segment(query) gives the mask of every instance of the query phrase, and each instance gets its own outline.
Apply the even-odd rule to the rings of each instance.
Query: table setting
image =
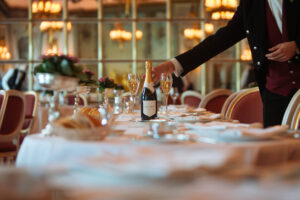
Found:
[[[141,77],[130,73],[128,79],[130,95],[128,105],[123,101],[121,93],[115,96],[113,101],[107,93],[104,100],[100,105],[68,107],[67,112],[61,112],[59,118],[49,120],[48,125],[37,134],[27,136],[23,141],[16,160],[16,167],[32,176],[32,172],[38,172],[37,177],[44,177],[46,187],[63,189],[63,199],[68,199],[65,194],[71,195],[72,199],[98,199],[99,193],[104,194],[105,199],[141,199],[145,198],[168,199],[194,199],[201,196],[213,199],[222,196],[223,190],[216,194],[212,192],[214,187],[204,187],[210,192],[206,195],[203,191],[198,192],[195,188],[204,186],[206,182],[212,184],[218,181],[222,182],[216,187],[228,186],[228,190],[234,192],[230,197],[242,197],[243,193],[235,192],[236,184],[247,180],[246,186],[259,193],[258,197],[275,197],[267,193],[263,192],[258,186],[262,180],[272,179],[289,180],[289,177],[299,177],[297,171],[300,167],[296,164],[300,159],[300,142],[297,138],[298,133],[290,132],[286,126],[274,126],[264,129],[260,123],[246,124],[235,120],[227,119],[219,113],[213,113],[203,108],[192,108],[185,105],[168,105],[166,100],[171,90],[171,76],[162,76],[161,86],[164,97],[164,104],[158,105],[151,80],[150,75],[146,76],[140,102],[136,101]],[[267,169],[274,166],[288,166],[286,172],[281,167],[276,174],[279,178],[272,174],[267,176]],[[254,177],[256,182],[253,186],[248,180]],[[113,84],[112,79],[104,78],[102,84],[106,80]],[[68,191],[80,191],[74,196]],[[178,193],[172,196],[167,190]],[[239,191],[244,191],[241,183]],[[81,85],[79,91],[84,89]],[[269,185],[274,186],[273,181]],[[291,192],[295,191],[284,188]],[[148,63],[148,74],[150,68]]]

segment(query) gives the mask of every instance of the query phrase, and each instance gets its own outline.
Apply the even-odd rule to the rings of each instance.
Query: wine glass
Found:
[[[173,104],[176,105],[176,101],[179,96],[178,88],[176,87],[172,87],[170,93],[172,100],[173,100]]]
[[[162,73],[161,76],[160,84],[161,90],[163,94],[164,98],[165,109],[165,113],[168,114],[168,108],[167,110],[168,102],[168,98],[170,91],[170,90],[172,86],[172,74]]]
[[[77,112],[79,109],[80,100],[80,96],[78,95],[83,94],[87,94],[89,93],[91,88],[89,87],[91,86],[77,86],[76,89],[75,94],[74,109],[73,115],[75,116]]]
[[[130,112],[134,113],[135,101],[137,92],[138,92],[140,81],[140,77],[138,75],[131,73],[129,73],[128,76],[128,84],[129,90],[131,94],[132,106],[132,111]]]

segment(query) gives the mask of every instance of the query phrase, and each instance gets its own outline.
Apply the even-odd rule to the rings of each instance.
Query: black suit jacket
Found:
[[[268,52],[267,44],[266,7],[266,0],[240,0],[240,4],[237,9],[233,18],[228,23],[226,26],[220,29],[213,35],[208,37],[202,42],[190,50],[176,57],[183,67],[184,70],[182,76],[189,72],[216,55],[230,47],[239,41],[247,37],[252,54],[254,69],[257,81],[260,88],[261,89],[265,88],[266,76],[268,69],[267,60],[265,56]],[[298,49],[300,49],[300,0],[284,0],[285,5],[287,22],[288,40],[296,42]],[[300,65],[300,55],[296,54],[290,61]]]

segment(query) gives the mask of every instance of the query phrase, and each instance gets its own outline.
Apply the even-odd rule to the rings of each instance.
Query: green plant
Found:
[[[60,75],[64,76],[68,76],[78,78],[79,80],[83,80],[87,78],[82,72],[82,68],[76,65],[78,61],[78,59],[74,57],[71,57],[67,55],[43,55],[42,58],[42,63],[36,66],[35,66],[33,74],[36,75],[38,73],[48,73]]]

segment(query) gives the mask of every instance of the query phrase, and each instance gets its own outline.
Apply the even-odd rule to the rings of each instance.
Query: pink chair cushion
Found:
[[[5,109],[5,113],[3,119],[2,125],[0,130],[0,134],[6,135],[9,134],[15,130],[21,119],[20,111],[23,109],[24,104],[23,100],[18,97],[14,96],[10,96],[8,100],[7,105]]]
[[[169,106],[170,104],[174,104],[173,99],[172,100],[171,96],[169,96],[168,101]],[[180,96],[179,96],[176,101],[175,104],[176,105],[181,105]]]
[[[201,99],[197,97],[193,96],[186,96],[184,99],[184,104],[192,107],[198,107],[201,101]]]
[[[231,117],[233,119],[239,120],[242,123],[250,123],[259,122],[263,123],[263,113],[262,115],[263,108],[260,94],[258,91],[249,94],[241,98],[237,103],[234,108],[232,112]]]
[[[0,109],[1,107],[3,102],[4,96],[2,95],[0,95]]]
[[[35,96],[30,94],[26,94],[25,97],[25,104],[26,102],[25,109],[25,117],[32,117],[33,115],[34,108],[35,102]]]
[[[207,110],[215,113],[220,113],[222,109],[222,107],[224,103],[228,97],[228,95],[221,95],[223,96],[218,96],[210,100],[205,107]]]
[[[32,118],[25,118],[22,128],[22,130],[29,128],[30,125],[32,120],[34,119]]]
[[[67,104],[70,105],[74,105],[75,103],[75,97],[77,96],[73,95],[67,95]],[[79,97],[79,105],[84,105],[84,103],[83,99]]]
[[[0,144],[0,152],[13,152],[17,150],[16,146],[11,142],[3,142],[1,143]]]

